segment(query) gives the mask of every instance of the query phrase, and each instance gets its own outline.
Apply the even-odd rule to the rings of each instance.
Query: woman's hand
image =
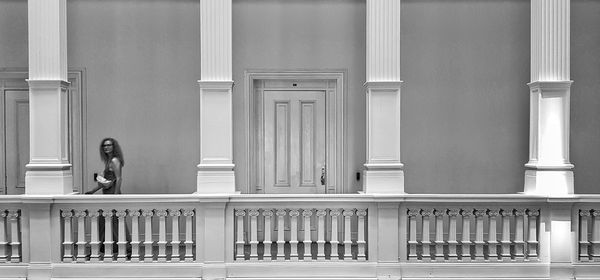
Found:
[[[105,188],[105,189],[111,187],[112,185],[112,181],[108,180],[102,176],[98,175],[100,176],[97,176],[97,182]]]

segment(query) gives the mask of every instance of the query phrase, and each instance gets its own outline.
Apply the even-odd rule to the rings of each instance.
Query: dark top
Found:
[[[104,178],[107,180],[111,181],[111,183],[109,187],[102,188],[103,194],[115,194],[115,188],[116,176],[114,172],[109,167],[110,162],[105,165],[104,174]]]

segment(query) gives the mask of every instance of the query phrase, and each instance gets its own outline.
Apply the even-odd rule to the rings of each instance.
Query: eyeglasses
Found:
[[[109,146],[113,146],[113,144],[111,143],[109,144],[102,144],[103,147]]]

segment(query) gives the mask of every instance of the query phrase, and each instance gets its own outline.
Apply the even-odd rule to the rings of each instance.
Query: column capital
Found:
[[[200,89],[230,89],[234,86],[234,81],[214,81],[202,80],[198,80],[198,83],[200,87]]]
[[[364,87],[368,89],[398,89],[402,87],[403,81],[368,81],[364,83]]]
[[[563,90],[570,89],[571,86],[573,82],[572,80],[567,80],[569,81],[534,81],[527,84],[530,88],[530,89],[551,90]]]
[[[54,89],[59,88],[66,89],[70,86],[70,82],[63,80],[50,80],[30,79],[25,79],[28,84],[30,89],[32,88],[37,89]]]

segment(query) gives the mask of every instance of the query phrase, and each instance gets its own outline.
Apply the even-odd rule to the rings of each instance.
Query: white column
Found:
[[[201,77],[199,81],[200,91],[200,161],[198,165],[197,188],[197,193],[235,193],[235,186],[232,140],[233,123],[232,114],[232,89],[233,85],[232,74],[232,0],[200,0],[201,72]]]
[[[401,92],[400,67],[400,0],[367,0],[367,36],[366,43],[367,47],[366,62],[366,118],[367,124],[366,151],[367,157],[365,165],[363,190],[367,193],[404,193],[404,179],[403,166],[400,155],[400,102]]]
[[[71,193],[73,189],[72,167],[69,162],[68,115],[68,102],[67,51],[66,0],[28,0],[29,79],[30,137],[30,160],[27,168],[25,181],[27,194],[64,194]]]
[[[570,0],[531,0],[531,83],[528,84],[530,88],[530,138],[529,161],[526,165],[525,178],[525,192],[529,193],[556,196],[572,194],[574,182],[572,170],[574,166],[569,162],[570,88],[571,84],[569,67],[570,61]]]

